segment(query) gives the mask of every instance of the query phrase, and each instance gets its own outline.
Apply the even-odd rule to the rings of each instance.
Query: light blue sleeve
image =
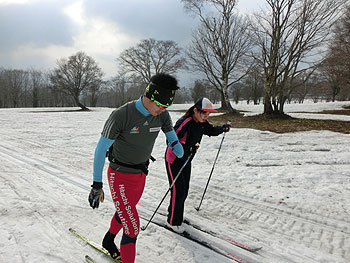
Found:
[[[165,133],[167,140],[170,145],[175,142],[179,140],[178,139],[176,132],[173,130],[170,131]]]
[[[102,182],[102,175],[105,162],[106,154],[106,153],[109,148],[114,142],[116,140],[112,140],[101,136],[97,145],[95,149],[93,165],[93,181],[98,182]]]
[[[174,153],[178,158],[181,158],[183,156],[184,152],[182,144],[179,141],[177,135],[174,130],[170,131],[165,133],[165,134],[168,141],[168,147],[170,147]]]

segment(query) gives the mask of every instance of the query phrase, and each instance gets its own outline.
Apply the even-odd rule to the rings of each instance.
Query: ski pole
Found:
[[[160,207],[162,203],[173,186],[180,175],[182,171],[185,167],[193,155],[194,154],[192,151],[191,153],[188,157],[185,162],[180,169],[172,183],[163,197],[161,201],[151,217],[148,221],[146,225],[142,227],[141,228],[142,231],[146,230],[146,229],[150,223]],[[197,144],[196,147],[196,151],[198,150],[199,144]]]
[[[204,196],[205,194],[210,180],[216,163],[219,153],[225,137],[226,132],[225,131],[221,141],[216,157],[214,161],[213,166],[208,179],[206,186],[201,199],[200,203],[198,207],[195,207],[196,210],[199,211],[201,205],[204,198]]]

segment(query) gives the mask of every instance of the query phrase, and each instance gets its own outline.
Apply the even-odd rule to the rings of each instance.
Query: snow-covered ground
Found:
[[[226,136],[205,197],[199,212],[194,209],[199,203],[221,141],[222,137],[204,137],[199,151],[193,163],[190,193],[186,202],[185,217],[217,233],[224,233],[233,239],[264,247],[255,254],[234,247],[233,252],[251,262],[274,263],[349,263],[350,257],[350,135],[326,131],[315,131],[281,134],[250,129],[232,129]],[[0,183],[0,262],[70,262],[84,262],[84,255],[88,254],[100,262],[110,262],[108,259],[84,244],[69,232],[67,228],[72,227],[99,243],[107,230],[114,211],[104,175],[106,200],[98,209],[93,210],[89,207],[87,199],[92,179],[92,163],[94,149],[105,121],[113,108],[95,108],[90,112],[44,112],[58,109],[0,109]],[[227,258],[155,225],[151,224],[138,237],[136,262],[233,262]],[[146,186],[139,209],[140,213],[154,210],[169,187],[164,166],[165,136],[161,133],[156,142],[153,153],[157,161],[151,164]],[[326,109],[339,109],[348,102],[324,103],[286,104],[286,112],[296,117],[303,117],[307,115],[293,112],[318,111]],[[262,105],[257,106],[241,103],[233,107],[255,114],[262,112]],[[314,118],[341,119],[350,121],[349,116],[311,114]],[[191,105],[174,105],[171,109],[185,109]],[[182,113],[170,112],[175,122]],[[159,210],[165,211],[168,204],[167,198]],[[141,226],[147,222],[142,219]]]

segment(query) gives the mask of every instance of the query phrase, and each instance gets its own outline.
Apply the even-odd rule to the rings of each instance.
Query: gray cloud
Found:
[[[48,2],[42,1],[44,2],[36,2],[32,4],[21,4],[0,6],[0,33],[1,37],[0,46],[1,52],[29,43],[33,44],[40,47],[50,44],[65,45],[72,45],[72,25],[65,15],[61,11],[58,7],[58,5],[62,5],[62,1],[54,3],[52,1]]]
[[[67,57],[80,50],[84,51],[97,60],[108,77],[116,73],[115,59],[122,50],[135,45],[142,39],[173,40],[185,49],[191,39],[191,32],[198,26],[198,20],[184,11],[183,6],[180,0],[34,0],[30,0],[23,4],[0,4],[0,66],[14,68],[25,69],[31,66],[42,69],[49,69],[54,67],[57,59]],[[256,2],[264,2],[260,0],[244,0],[245,9],[249,8],[248,2],[252,5]],[[67,13],[62,9],[73,4],[75,6]],[[82,2],[82,10],[78,9]]]
[[[95,15],[106,18],[118,24],[127,32],[132,35],[137,35],[142,37],[143,39],[154,38],[158,40],[172,40],[178,42],[179,44],[183,44],[189,40],[192,28],[197,24],[196,20],[184,12],[183,5],[180,0],[172,0],[168,1],[160,0],[150,0],[146,1],[142,0],[138,0],[128,1],[127,5],[124,1],[99,0],[88,0],[84,2],[84,7],[87,14],[91,15]]]

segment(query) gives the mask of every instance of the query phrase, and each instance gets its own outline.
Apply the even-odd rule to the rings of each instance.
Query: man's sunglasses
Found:
[[[168,105],[168,106],[161,103],[155,100],[153,100],[159,108],[164,109],[169,107],[170,106],[172,105]]]

